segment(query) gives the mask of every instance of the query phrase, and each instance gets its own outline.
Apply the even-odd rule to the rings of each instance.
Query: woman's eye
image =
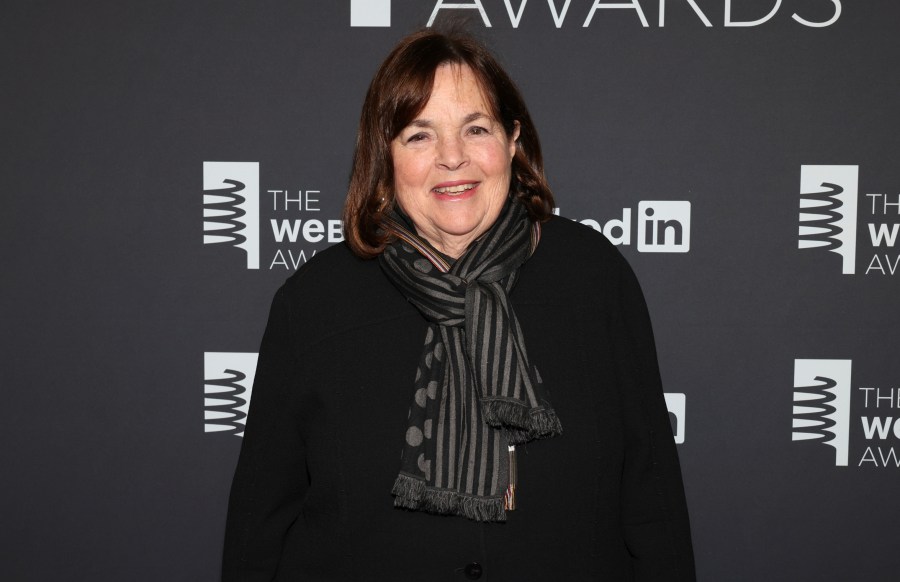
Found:
[[[469,133],[473,135],[486,135],[490,133],[486,128],[479,126],[474,126],[469,129]]]
[[[407,138],[407,143],[412,143],[422,141],[426,139],[427,139],[427,134],[423,133],[417,133],[412,135]]]

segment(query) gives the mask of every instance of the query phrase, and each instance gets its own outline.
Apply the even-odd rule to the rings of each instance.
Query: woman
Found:
[[[694,575],[688,520],[677,457],[662,393],[648,315],[637,281],[625,261],[603,236],[582,225],[552,216],[553,198],[545,181],[538,137],[518,90],[488,52],[470,38],[425,31],[402,40],[372,80],[363,108],[345,213],[346,242],[317,255],[276,293],[262,344],[248,422],[230,499],[223,572],[224,580],[692,580]]]

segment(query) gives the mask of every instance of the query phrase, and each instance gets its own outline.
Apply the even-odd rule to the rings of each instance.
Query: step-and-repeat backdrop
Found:
[[[360,108],[370,76],[395,42],[410,31],[461,19],[495,51],[522,89],[540,131],[560,214],[603,232],[631,262],[644,286],[654,323],[674,432],[683,465],[701,581],[895,580],[900,567],[897,543],[900,471],[900,113],[900,4],[890,0],[458,0],[357,0],[16,2],[5,5],[0,21],[3,76],[2,326],[2,568],[8,580],[216,580],[226,507],[270,297],[281,282],[318,252],[342,240],[340,216]]]

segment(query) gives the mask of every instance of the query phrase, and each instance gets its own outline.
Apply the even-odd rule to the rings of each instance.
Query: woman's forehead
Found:
[[[430,115],[439,113],[450,108],[461,111],[460,115],[466,118],[466,122],[485,116],[492,118],[497,117],[492,105],[494,100],[489,98],[489,94],[476,74],[468,65],[455,63],[444,63],[436,69],[430,94],[422,109],[415,117],[414,121],[427,120]]]

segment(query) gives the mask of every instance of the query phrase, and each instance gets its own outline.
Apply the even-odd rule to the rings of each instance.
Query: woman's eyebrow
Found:
[[[465,116],[462,121],[463,125],[481,118],[489,118],[489,116],[482,112],[473,112]],[[414,119],[409,125],[414,127],[425,128],[430,128],[434,125],[432,120],[428,119]]]
[[[481,112],[474,112],[467,115],[463,120],[463,124],[467,124],[480,118],[490,118],[485,113]]]

